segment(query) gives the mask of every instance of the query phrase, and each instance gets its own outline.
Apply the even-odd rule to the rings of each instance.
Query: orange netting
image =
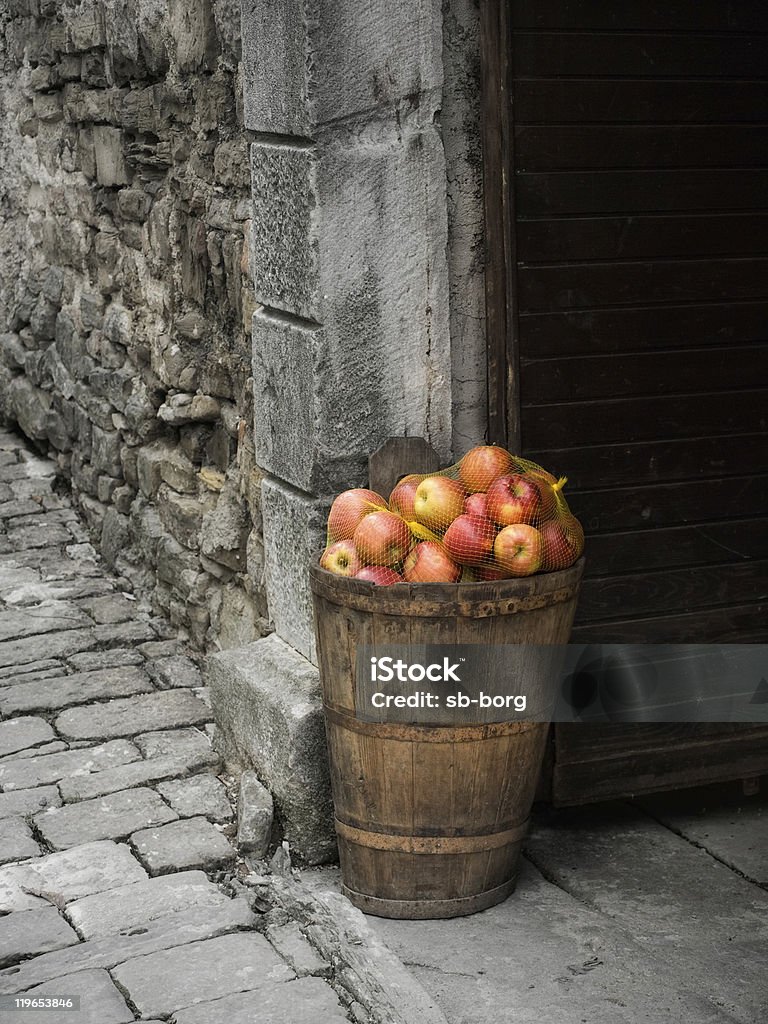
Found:
[[[345,491],[334,500],[328,520],[327,546],[321,558],[321,567],[335,573],[385,585],[401,582],[471,582],[510,578],[566,568],[575,562],[584,550],[583,528],[570,511],[562,491],[566,478],[558,479],[538,465],[496,446],[478,446],[466,454],[457,464],[435,473],[405,476],[397,484],[387,500],[380,494],[361,488]]]

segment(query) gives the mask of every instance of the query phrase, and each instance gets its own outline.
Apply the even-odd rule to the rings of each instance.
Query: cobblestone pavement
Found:
[[[0,434],[0,915],[0,996],[40,997],[80,997],[80,1013],[29,1010],[2,1012],[1,1019],[26,1024],[116,1024],[137,1019],[182,1024],[331,1024],[349,1019],[328,979],[330,966],[320,959],[293,923],[257,906],[236,879],[248,869],[235,860],[233,812],[212,745],[211,715],[198,668],[164,621],[147,616],[100,562],[67,498],[55,492],[52,463],[35,456],[21,440],[3,430]]]

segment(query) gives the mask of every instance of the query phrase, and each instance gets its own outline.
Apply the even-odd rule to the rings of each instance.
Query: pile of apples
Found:
[[[582,527],[569,510],[561,491],[565,481],[497,446],[479,446],[468,452],[452,470],[427,476],[413,475],[400,479],[387,501],[374,491],[358,488],[343,492],[333,501],[328,522],[328,544],[320,560],[321,567],[335,574],[386,586],[397,583],[490,581],[567,568],[580,557],[585,542]]]

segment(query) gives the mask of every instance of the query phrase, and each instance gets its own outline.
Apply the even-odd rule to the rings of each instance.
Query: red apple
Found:
[[[540,517],[549,517],[555,511],[556,503],[556,495],[562,488],[566,481],[565,477],[559,481],[550,473],[542,469],[527,470],[525,476],[535,482],[541,495],[541,502]]]
[[[416,491],[421,480],[419,475],[413,474],[400,479],[390,494],[389,506],[392,511],[397,513],[407,520],[415,520],[414,504]]]
[[[494,581],[504,579],[509,577],[509,573],[498,567],[495,563],[490,563],[492,564],[474,568],[474,572],[478,581]]]
[[[403,573],[405,580],[409,582],[458,582],[461,577],[462,571],[458,565],[452,561],[442,544],[434,541],[425,541],[417,544],[408,555],[404,562]]]
[[[487,494],[483,492],[478,492],[469,495],[466,499],[464,505],[465,512],[489,518],[488,509]]]
[[[519,474],[510,474],[500,478],[489,488],[487,496],[489,517],[502,526],[520,523],[532,523],[540,515],[542,502],[541,492],[537,483]]]
[[[388,508],[385,498],[369,489],[356,488],[342,492],[334,501],[331,507],[328,520],[328,536],[331,541],[343,540],[352,538],[359,523],[366,516],[377,509]]]
[[[326,548],[321,557],[320,562],[321,567],[337,575],[352,577],[361,569],[362,563],[359,558],[353,540],[342,540],[332,544]]]
[[[575,517],[569,514],[558,519],[550,519],[539,528],[543,539],[543,551],[542,568],[549,571],[564,569],[573,564],[582,553],[584,545],[584,536],[582,526]]]
[[[416,519],[431,530],[445,530],[452,521],[463,512],[465,493],[461,483],[446,476],[435,475],[424,478],[417,487],[414,503],[414,511]]]
[[[514,461],[512,456],[504,449],[497,446],[477,446],[469,451],[461,460],[459,466],[459,475],[462,483],[468,492],[485,492],[494,481],[514,470]]]
[[[514,577],[531,575],[540,567],[543,553],[543,541],[540,532],[528,524],[517,523],[505,527],[498,533],[494,545],[494,555],[499,566]]]
[[[407,553],[411,542],[410,530],[404,520],[392,512],[382,510],[372,512],[362,518],[354,534],[354,543],[362,565],[392,566],[401,561]]]
[[[392,569],[384,566],[366,566],[354,575],[356,579],[367,581],[379,585],[390,585],[404,582],[403,577],[398,573]]]
[[[492,521],[484,517],[471,514],[464,514],[457,517],[449,527],[444,536],[443,542],[448,553],[454,561],[461,565],[481,565],[490,561],[497,529]]]

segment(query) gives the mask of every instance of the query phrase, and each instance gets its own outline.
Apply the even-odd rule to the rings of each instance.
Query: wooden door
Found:
[[[513,0],[485,7],[486,159],[494,197],[488,197],[491,427],[506,419],[507,436],[529,457],[569,477],[568,499],[586,527],[588,566],[573,639],[600,642],[767,642],[768,636],[768,4],[718,0],[680,0],[674,4],[643,0]],[[690,763],[711,771],[712,757],[726,776],[768,771],[768,746],[748,746],[743,729],[715,735],[690,728],[675,738],[648,727],[615,731],[616,744],[578,727],[558,728],[554,794],[563,802],[630,790],[621,778],[644,778],[645,789],[690,782]],[[696,746],[695,754],[669,758],[671,744]]]

